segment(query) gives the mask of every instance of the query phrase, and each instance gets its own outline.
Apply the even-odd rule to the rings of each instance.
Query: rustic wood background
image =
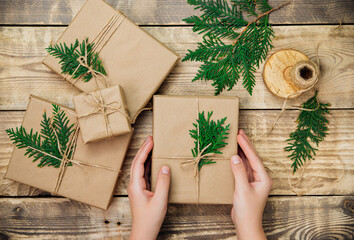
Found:
[[[294,0],[291,4],[272,14],[270,18],[275,30],[274,50],[289,48],[298,49],[314,59],[316,47],[319,43],[319,54],[322,76],[318,86],[321,100],[331,103],[329,135],[320,145],[318,155],[306,172],[303,183],[296,185],[299,191],[315,186],[304,196],[297,196],[288,188],[288,177],[295,184],[297,176],[291,176],[290,163],[282,149],[289,134],[296,126],[297,111],[288,111],[281,119],[271,135],[255,143],[275,183],[264,213],[264,227],[269,239],[354,239],[354,160],[354,0]],[[53,197],[43,191],[3,179],[13,146],[3,130],[12,127],[20,126],[30,93],[72,107],[71,97],[79,92],[40,62],[46,54],[44,49],[51,41],[55,41],[86,0],[0,0],[0,239],[116,239],[120,234],[126,239],[129,234],[131,223],[130,210],[126,190],[132,158],[147,135],[151,134],[152,112],[144,112],[136,123],[136,130],[117,184],[113,201],[107,212],[65,198]],[[181,20],[195,13],[185,0],[108,0],[114,7],[123,11],[130,18],[183,57],[189,49],[195,48],[200,37],[192,29]],[[231,205],[174,205],[169,206],[167,215],[158,239],[235,239],[234,227],[230,218]],[[252,135],[260,134],[271,126],[283,102],[271,94],[263,83],[261,75],[262,65],[256,75],[257,83],[252,98],[240,85],[222,95],[239,96],[241,101],[240,126]],[[177,65],[158,91],[159,94],[194,95],[213,95],[213,89],[209,83],[191,81],[199,66],[196,62],[185,62]],[[297,105],[307,99],[313,93],[306,93],[299,98],[291,101],[290,105]],[[271,6],[277,6],[285,1],[279,0],[269,0]],[[340,182],[336,180],[345,173]],[[343,26],[337,28],[341,21]]]

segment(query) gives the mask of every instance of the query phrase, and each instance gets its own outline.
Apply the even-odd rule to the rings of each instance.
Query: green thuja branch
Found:
[[[197,156],[199,152],[206,148],[202,155],[211,153],[218,154],[223,154],[219,149],[224,147],[228,144],[224,141],[228,138],[228,133],[230,126],[230,124],[223,126],[227,118],[226,117],[220,120],[215,121],[211,119],[213,112],[208,112],[207,117],[205,117],[204,111],[201,113],[199,113],[199,117],[196,121],[198,123],[193,123],[194,129],[189,130],[191,136],[195,141],[195,146],[191,150],[194,158]],[[200,160],[198,167],[200,171],[202,165],[216,163],[210,157],[205,157]],[[199,126],[199,132],[197,131]],[[197,147],[199,143],[199,148]]]
[[[15,146],[20,149],[25,148],[25,156],[32,157],[34,162],[38,160],[40,161],[37,167],[50,166],[59,167],[63,157],[61,153],[67,151],[67,155],[69,159],[73,153],[75,146],[71,146],[67,146],[68,142],[71,138],[72,133],[75,131],[74,124],[70,124],[69,120],[64,111],[61,110],[59,106],[53,104],[53,117],[51,118],[47,116],[46,112],[43,113],[43,118],[40,124],[41,128],[40,133],[36,132],[34,133],[32,128],[28,133],[23,126],[15,129],[7,129],[6,132]],[[69,147],[71,149],[65,149]]]
[[[93,76],[87,67],[81,65],[79,61],[79,57],[85,57],[85,54],[87,54],[87,60],[86,64],[96,71],[106,75],[106,73],[98,54],[92,51],[94,44],[88,42],[88,38],[85,38],[80,44],[77,38],[75,42],[69,46],[65,43],[56,44],[53,46],[51,45],[46,49],[48,53],[56,58],[60,58],[59,64],[61,64],[61,69],[63,73],[71,75],[74,80],[82,76],[83,76],[83,81],[87,82],[91,80]]]
[[[290,133],[288,141],[288,145],[284,150],[291,153],[288,157],[293,161],[291,166],[294,174],[298,168],[300,168],[307,161],[312,159],[316,154],[317,149],[319,142],[323,141],[328,134],[328,121],[325,115],[329,113],[329,104],[320,103],[317,97],[317,90],[315,95],[306,102],[302,104],[302,108],[307,109],[317,109],[313,111],[300,110],[299,118],[297,118],[298,126],[294,132]],[[312,147],[311,142],[315,144],[317,147]]]
[[[203,35],[203,41],[199,43],[196,50],[188,50],[187,54],[182,61],[199,61],[203,63],[192,81],[201,80],[207,81],[212,80],[212,84],[215,88],[215,95],[220,94],[224,89],[231,90],[237,83],[241,75],[243,79],[243,85],[251,96],[255,83],[255,71],[266,57],[268,52],[272,47],[271,41],[274,33],[269,22],[269,14],[285,5],[275,8],[271,8],[266,0],[231,0],[231,4],[226,0],[189,0],[186,2],[202,12],[202,16],[192,16],[182,20],[189,24],[193,24],[193,31]],[[243,17],[243,12],[254,18],[253,20],[248,22]],[[226,43],[224,39],[234,40],[231,43]],[[243,31],[239,33],[235,31],[243,27]]]

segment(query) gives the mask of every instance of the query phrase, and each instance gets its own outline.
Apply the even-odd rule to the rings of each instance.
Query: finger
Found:
[[[144,178],[144,164],[149,154],[153,147],[153,142],[151,137],[148,137],[145,144],[144,145],[141,149],[140,153],[135,156],[135,159],[132,165],[131,172],[131,181],[134,182],[138,183],[139,185],[141,184],[141,187],[146,188],[146,185],[141,183],[144,183],[145,183]]]
[[[231,166],[235,181],[235,191],[241,190],[246,188],[250,187],[246,170],[242,162],[242,160],[238,155],[234,155],[231,159]]]
[[[170,170],[167,166],[163,166],[159,171],[157,180],[156,187],[154,195],[154,199],[160,203],[161,204],[167,204],[168,198],[169,189],[170,183]]]
[[[151,191],[151,184],[150,180],[151,170],[151,151],[150,153],[147,160],[144,165],[145,170],[144,171],[144,178],[146,185],[146,190]]]
[[[247,139],[241,134],[237,136],[237,141],[243,152],[246,156],[249,162],[252,169],[256,172],[260,174],[266,174],[266,170],[265,169],[262,161],[253,147],[253,146],[249,141],[248,143]]]
[[[238,146],[238,154],[241,158],[244,165],[245,166],[248,177],[249,182],[254,182],[253,170],[247,158],[243,152],[239,145]]]
[[[138,156],[139,156],[142,150],[148,141],[150,136],[148,136],[143,143],[136,154],[132,162],[130,170],[130,177],[132,177],[133,169],[133,165],[134,167],[137,157]]]
[[[234,224],[235,224],[234,213],[234,207],[232,207],[231,212],[231,218]]]
[[[240,129],[239,132],[240,135],[242,135],[252,148],[256,153],[257,153],[257,152],[252,142],[246,134],[243,129]]]

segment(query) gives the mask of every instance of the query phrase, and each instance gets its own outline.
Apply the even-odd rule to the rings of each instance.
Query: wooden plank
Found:
[[[113,239],[122,235],[124,240],[129,236],[131,225],[131,216],[128,198],[124,197],[115,197],[110,207],[106,212],[77,202],[61,198],[0,198],[0,239],[24,238],[39,239]],[[353,196],[337,196],[333,197],[270,197],[265,208],[263,224],[268,239],[352,239],[354,230],[353,213],[349,207],[353,207]],[[158,239],[200,239],[201,235],[205,239],[235,239],[235,229],[230,217],[231,205],[182,205],[173,204],[168,207],[167,215],[161,230]]]
[[[67,25],[83,5],[86,0],[72,0],[68,1],[54,0],[39,0],[35,1],[27,0],[0,0],[0,24],[5,24],[9,25],[13,24],[20,25],[24,24],[53,25]],[[346,23],[354,23],[354,15],[353,17],[354,3],[350,0],[336,0],[328,1],[314,0],[310,1],[302,0],[297,1],[271,15],[271,22],[277,24],[307,24],[320,23],[324,24],[328,23],[337,24],[341,19]],[[107,2],[117,9],[121,10],[130,18],[139,24],[147,25],[184,24],[183,19],[194,14],[198,14],[192,7],[188,5],[186,0],[133,0],[135,1],[127,0],[108,0]],[[269,0],[271,6],[276,7],[287,1],[281,0]]]
[[[316,160],[309,165],[305,173],[303,183],[296,186],[300,192],[304,191],[313,185],[315,187],[306,193],[312,195],[354,195],[354,164],[353,160],[354,152],[354,110],[332,110],[329,120],[329,136],[320,145]],[[295,120],[298,114],[298,111],[288,111],[280,120],[273,133],[266,138],[261,139],[255,143],[257,149],[263,158],[270,175],[274,181],[272,195],[294,195],[288,184],[288,176],[293,184],[296,182],[300,172],[293,177],[290,166],[291,162],[287,158],[287,154],[282,150],[286,145],[285,141],[288,137],[289,133],[295,129]],[[2,178],[4,174],[11,155],[12,146],[4,130],[8,128],[19,126],[22,120],[24,112],[20,111],[0,111],[0,145],[0,196],[14,196],[45,195],[47,194],[37,189]],[[144,112],[135,125],[135,133],[122,168],[122,172],[120,176],[114,194],[127,195],[126,189],[129,181],[129,171],[132,160],[141,144],[148,135],[152,134],[152,112]],[[260,135],[271,126],[278,111],[270,110],[266,111],[240,110],[240,127],[255,136],[256,134]],[[340,183],[335,181],[345,173]],[[344,166],[340,163],[343,162]]]
[[[41,61],[45,55],[45,49],[51,41],[55,40],[65,28],[61,27],[44,27],[40,28],[30,27],[0,27],[0,50],[1,54],[0,63],[0,110],[24,110],[26,106],[26,101],[30,93],[52,100],[56,100],[63,104],[72,106],[71,101],[72,96],[78,94],[77,90],[41,63]],[[285,27],[274,27],[276,38],[274,42],[275,50],[287,48],[293,48],[303,52],[313,59],[316,54],[316,46],[320,43],[319,54],[322,76],[317,86],[320,90],[319,96],[322,101],[330,102],[333,108],[354,108],[354,83],[352,79],[354,72],[354,66],[353,62],[354,56],[354,26],[345,26],[334,32],[335,26],[287,26]],[[214,89],[209,82],[191,82],[199,67],[199,63],[193,62],[184,62],[178,64],[157,92],[161,94],[178,95],[214,95]],[[231,91],[222,94],[240,97],[242,109],[277,109],[281,108],[283,100],[272,95],[267,89],[262,80],[261,72],[263,64],[255,75],[257,83],[252,98],[242,86],[241,83]],[[182,56],[186,55],[187,49],[195,49],[201,37],[192,32],[190,27],[148,27],[144,29]],[[306,93],[295,100],[288,101],[290,105],[297,105],[305,101],[313,93]]]

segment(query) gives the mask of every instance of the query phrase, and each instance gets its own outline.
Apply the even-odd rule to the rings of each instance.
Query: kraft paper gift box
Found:
[[[153,129],[154,147],[152,157],[152,166],[151,173],[152,189],[155,190],[157,176],[160,169],[163,165],[167,165],[171,170],[171,182],[169,196],[169,202],[174,203],[197,203],[220,204],[231,204],[233,199],[234,185],[234,180],[230,164],[230,160],[233,155],[237,154],[237,140],[239,108],[239,100],[235,97],[207,97],[185,96],[158,96],[154,96],[153,125]],[[182,163],[187,160],[193,159],[191,149],[195,147],[194,139],[189,135],[189,131],[195,127],[193,125],[198,117],[198,112],[208,112],[213,111],[212,119],[217,120],[227,117],[226,124],[230,124],[230,128],[226,147],[219,149],[223,154],[216,154],[210,157],[210,159],[216,158],[216,163],[203,165],[199,172],[199,186],[198,183],[198,177],[194,176],[194,165],[183,166]]]
[[[58,40],[57,43],[65,43],[69,44],[74,43],[77,38],[80,42],[86,38],[91,42],[95,43],[99,56],[101,59],[111,86],[117,85],[121,85],[125,93],[128,110],[133,119],[140,109],[144,107],[171,71],[179,59],[178,55],[169,49],[130,20],[121,12],[116,10],[102,0],[88,0],[84,5]],[[61,66],[58,59],[49,54],[42,62],[56,72],[64,77],[68,81],[81,90],[85,92],[91,92],[97,90],[97,87],[93,80],[86,82],[79,80],[72,80],[71,77],[61,73]],[[97,82],[100,88],[105,88],[101,80]]]
[[[114,138],[109,141],[101,141],[96,143],[84,144],[80,133],[77,139],[76,149],[72,158],[74,161],[80,161],[81,164],[73,164],[67,166],[66,170],[62,176],[62,181],[58,186],[56,194],[76,200],[103,209],[107,209],[111,200],[116,182],[132,136],[132,132],[127,134]],[[20,149],[14,147],[9,165],[6,173],[5,178],[32,186],[51,193],[55,190],[60,172],[60,168],[49,166],[38,167],[39,159],[34,162],[28,156],[24,156],[25,152],[25,148]],[[44,110],[48,116],[52,116],[52,103],[37,97],[31,96],[24,118],[22,125],[28,133],[32,127],[34,132],[41,130],[40,124]],[[76,119],[74,110],[60,106],[69,118],[71,123],[75,123]]]
[[[124,94],[122,89],[119,85],[89,93],[83,93],[76,96],[73,99],[82,137],[84,143],[92,142],[125,134],[131,132],[131,121],[126,108],[126,104]]]

